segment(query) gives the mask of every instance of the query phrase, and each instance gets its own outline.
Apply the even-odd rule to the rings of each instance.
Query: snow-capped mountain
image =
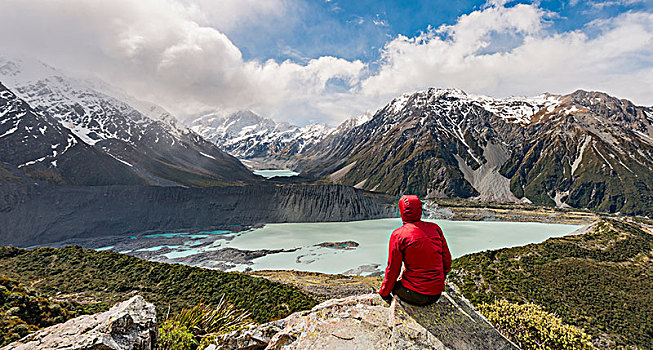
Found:
[[[0,179],[24,182],[29,178],[57,184],[97,185],[120,184],[146,184],[145,180],[133,172],[129,166],[83,142],[69,130],[59,124],[55,119],[44,113],[35,110],[0,83],[0,164],[4,170]]]
[[[74,78],[39,61],[25,58],[15,59],[0,58],[0,81],[36,110],[50,116],[84,143],[100,150],[126,165],[150,183],[162,185],[192,185],[201,186],[233,182],[256,181],[255,177],[236,159],[224,153],[214,145],[177,122],[174,117],[158,106],[133,99],[123,92],[99,80],[87,80]]]
[[[458,89],[431,89],[398,97],[376,112],[370,120],[339,134],[331,134],[304,152],[300,161],[305,174],[369,190],[394,194],[413,193],[429,197],[450,197],[473,198],[486,201],[528,201],[542,204],[634,213],[653,214],[653,109],[635,106],[631,102],[614,98],[603,93],[578,91],[568,95],[543,95],[531,98],[515,97],[500,99],[470,95]]]
[[[297,126],[287,123],[280,123],[260,116],[250,111],[241,111],[225,116],[221,116],[217,114],[210,114],[199,117],[192,122],[190,128],[232,155],[242,159],[269,159],[281,154],[287,157],[302,153],[306,149],[322,139],[333,130],[325,124],[312,124],[302,127]]]

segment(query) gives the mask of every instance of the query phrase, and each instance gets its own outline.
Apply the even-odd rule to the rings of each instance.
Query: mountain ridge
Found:
[[[602,93],[579,90],[569,95],[541,95],[534,98],[515,97],[500,99],[469,95],[458,89],[430,89],[397,98],[376,112],[370,120],[339,135],[329,135],[302,154],[297,161],[304,174],[327,181],[392,194],[413,193],[430,198],[452,197],[469,198],[485,201],[521,201],[553,206],[569,206],[603,211],[650,215],[653,211],[653,110]]]
[[[35,111],[49,115],[52,121],[67,129],[82,142],[126,165],[146,183],[167,186],[203,186],[242,183],[253,183],[260,181],[235,158],[223,152],[214,145],[192,131],[186,128],[162,108],[146,102],[138,101],[115,89],[111,93],[139,106],[144,113],[128,103],[97,90],[109,91],[113,87],[99,80],[85,81],[71,77],[37,60],[12,60],[0,57],[0,80]]]
[[[244,110],[225,115],[215,113],[203,115],[193,120],[189,125],[190,129],[196,132],[237,158],[250,161],[264,159],[270,160],[281,154],[285,156],[293,156],[301,153],[333,131],[327,124],[311,124],[301,127],[285,122],[276,122],[271,119],[262,117],[252,111]]]

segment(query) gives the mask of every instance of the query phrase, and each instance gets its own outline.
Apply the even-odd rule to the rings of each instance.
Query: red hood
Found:
[[[416,222],[421,220],[422,214],[422,203],[418,197],[414,195],[405,195],[400,198],[399,203],[399,208],[401,216],[403,222]]]

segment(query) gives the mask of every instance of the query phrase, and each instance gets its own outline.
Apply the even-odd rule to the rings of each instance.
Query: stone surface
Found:
[[[385,302],[376,293],[329,300],[316,306],[312,310],[296,313],[273,324],[267,324],[221,336],[210,349],[221,350],[266,349],[454,349],[518,349],[515,345],[506,339],[479,314],[475,310],[468,301],[449,288],[438,302],[429,306],[421,307],[408,305],[396,298],[390,303]]]
[[[78,317],[61,324],[55,325],[41,330],[4,347],[0,350],[20,350],[37,349],[41,350],[54,349],[83,350],[154,350],[157,337],[156,316],[154,305],[145,301],[142,297],[137,295],[128,300],[116,305],[106,312]]]

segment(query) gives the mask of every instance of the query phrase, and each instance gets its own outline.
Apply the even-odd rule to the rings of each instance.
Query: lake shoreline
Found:
[[[387,241],[392,231],[402,225],[399,218],[346,222],[300,223],[274,223],[254,227],[236,226],[204,231],[164,232],[125,237],[121,236],[86,240],[61,242],[52,246],[59,247],[71,244],[98,250],[108,250],[157,262],[174,263],[226,271],[238,271],[242,272],[280,269],[337,274],[372,276],[382,275],[387,251]],[[498,249],[540,242],[551,237],[572,234],[583,226],[574,225],[514,222],[443,220],[435,220],[443,229],[453,255],[458,256],[489,249]]]
[[[614,215],[602,214],[600,215],[591,211],[567,208],[558,208],[507,203],[498,203],[462,202],[455,200],[439,200],[435,201],[425,200],[425,213],[430,214],[430,219],[444,219],[458,221],[526,222],[558,224],[588,225],[599,220],[603,216],[616,216]]]

